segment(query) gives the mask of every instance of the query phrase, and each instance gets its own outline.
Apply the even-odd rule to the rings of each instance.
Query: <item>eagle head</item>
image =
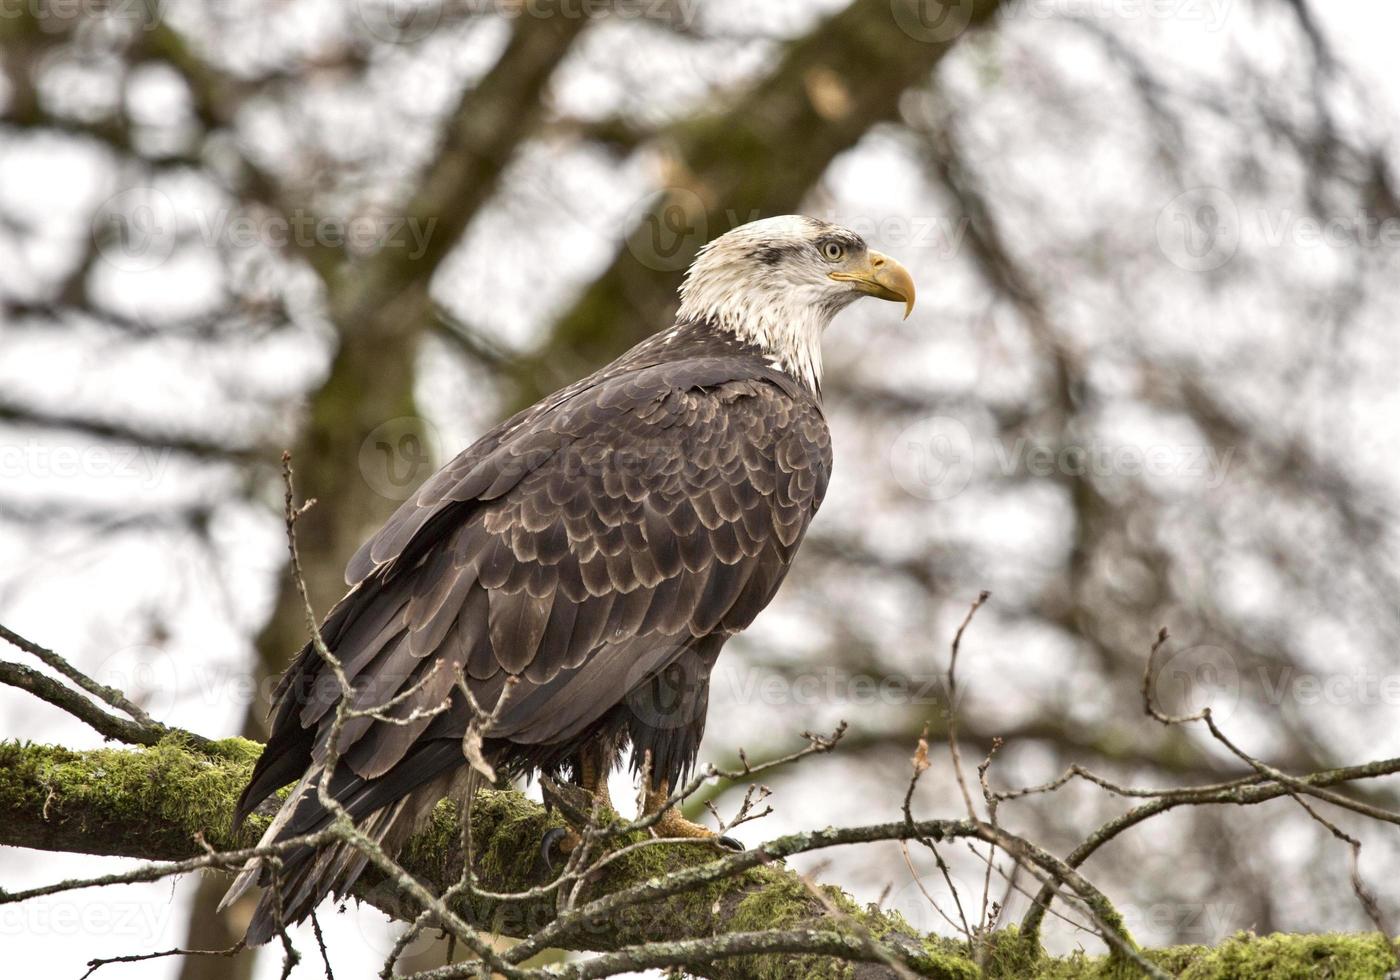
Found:
[[[821,378],[821,335],[835,314],[863,295],[904,303],[906,319],[915,302],[915,288],[909,272],[898,262],[867,246],[863,238],[849,229],[807,216],[789,215],[758,220],[738,227],[704,245],[692,264],[681,288],[678,321],[706,323],[761,348],[775,365],[817,391]]]

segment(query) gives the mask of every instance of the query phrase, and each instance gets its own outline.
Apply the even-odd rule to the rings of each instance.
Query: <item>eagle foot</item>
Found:
[[[718,835],[714,832],[685,818],[675,803],[670,800],[670,784],[668,780],[664,780],[646,790],[643,801],[643,813],[649,817],[660,812],[660,817],[651,829],[654,837],[661,838],[677,838],[707,841],[724,850],[742,851],[746,848],[738,841],[732,838]]]
[[[568,783],[557,782],[546,777],[540,780],[543,801],[547,810],[558,810],[568,823],[576,827],[588,825],[592,817],[595,807],[600,804],[608,810],[612,810],[611,801],[605,797],[600,797],[596,792]]]
[[[653,835],[658,838],[681,838],[709,842],[721,849],[736,852],[745,850],[744,845],[733,838],[719,835],[705,827],[688,820],[675,807],[665,811],[652,829]]]
[[[571,826],[550,828],[542,835],[537,869],[551,876],[554,872],[554,857],[557,853],[566,859],[583,841],[576,828],[586,827],[597,821],[608,822],[608,812],[614,808],[607,794],[606,783],[596,778],[589,778],[584,787],[543,777],[540,782],[544,804],[548,811],[558,811]]]

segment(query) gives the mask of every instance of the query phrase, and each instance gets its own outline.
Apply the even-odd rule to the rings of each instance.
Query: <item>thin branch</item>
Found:
[[[27,692],[63,710],[88,725],[104,737],[129,744],[156,745],[165,734],[163,730],[108,713],[81,694],[45,674],[26,666],[8,661],[0,661],[0,682]]]
[[[85,980],[103,966],[114,963],[130,963],[174,956],[189,957],[214,957],[231,958],[246,949],[245,941],[241,941],[227,948],[219,950],[200,950],[177,948],[156,952],[90,959],[87,964],[88,969],[79,980]]]
[[[136,722],[147,727],[157,726],[156,722],[142,709],[127,699],[121,691],[99,683],[74,667],[65,659],[56,653],[20,635],[0,623],[0,638],[35,657],[70,680],[84,690],[131,717]]]
[[[951,647],[949,665],[947,670],[948,718],[947,740],[955,777],[970,819],[978,819],[963,770],[957,734],[957,702],[956,665],[963,635],[976,613],[990,597],[990,591],[983,590],[972,604],[956,632]]]
[[[68,879],[15,892],[0,891],[0,905],[21,902],[36,898],[85,888],[156,881],[172,876],[212,868],[228,870],[240,868],[250,860],[276,856],[288,850],[302,846],[318,846],[332,839],[335,835],[328,830],[295,837],[274,844],[236,850],[208,853],[180,861],[154,862],[126,871],[85,878]]]
[[[329,954],[318,918],[313,910],[310,916],[312,927],[324,968],[326,980],[334,980],[334,974],[330,963]]]
[[[869,954],[862,939],[819,929],[795,929],[778,931],[739,932],[704,938],[651,943],[629,947],[582,961],[555,966],[548,973],[538,972],[531,975],[560,980],[593,980],[641,970],[680,967],[716,959],[780,953],[824,955],[859,961],[867,959]],[[404,980],[456,980],[477,975],[480,965],[467,963],[448,966],[412,974]]]

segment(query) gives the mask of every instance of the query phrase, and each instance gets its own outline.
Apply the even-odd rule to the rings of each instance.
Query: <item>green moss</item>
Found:
[[[1388,942],[1379,934],[1328,934],[1310,935],[1276,934],[1261,937],[1250,933],[1240,933],[1214,947],[1192,945],[1143,950],[1143,956],[1179,980],[1381,980],[1397,964]],[[1135,965],[1108,957],[1078,953],[1063,957],[1028,955],[1004,957],[996,952],[986,963],[987,976],[1020,980],[1136,980],[1142,973]],[[1005,932],[992,942],[991,948],[1000,951],[1004,941]]]
[[[240,737],[233,737],[209,742],[202,750],[205,754],[252,766],[260,756],[264,747],[262,743]]]
[[[1288,980],[1292,978],[1333,978],[1339,980],[1382,978],[1397,965],[1390,944],[1379,934],[1270,935],[1262,937],[1242,932],[1214,948],[1199,951],[1197,960],[1179,972],[1182,980],[1203,980],[1216,977],[1229,977],[1241,980]]]
[[[237,839],[231,827],[234,800],[245,784],[260,745],[239,738],[213,743],[208,751],[193,750],[183,736],[171,735],[156,745],[141,750],[106,748],[77,752],[58,747],[5,742],[0,744],[0,790],[6,800],[18,802],[14,812],[40,815],[42,824],[78,822],[96,841],[109,844],[109,853],[127,853],[122,841],[108,841],[110,828],[142,827],[142,836],[130,841],[131,850],[176,855],[195,853],[192,835],[197,830],[215,847],[226,848],[247,844],[261,828],[266,818],[255,818]]]
[[[785,876],[774,876],[761,887],[750,892],[737,904],[730,918],[732,928],[737,931],[752,931],[764,928],[779,929],[792,927],[813,918],[815,900],[798,878]]]
[[[428,821],[406,844],[402,853],[403,861],[420,867],[437,867],[440,877],[432,883],[439,887],[448,874],[448,862],[456,857],[460,844],[460,828],[457,806],[447,800],[438,804]]]
[[[900,915],[862,907],[836,886],[818,885],[825,903],[849,919],[843,930],[853,935],[867,934],[880,942],[902,949],[920,975],[951,980],[971,980],[981,973],[969,959],[965,944],[935,936],[923,937]],[[725,928],[736,931],[760,931],[766,929],[788,929],[808,925],[825,912],[824,903],[812,894],[800,879],[775,869],[762,869],[762,879],[736,905]],[[754,958],[753,976],[778,978],[801,977],[839,978],[854,975],[856,966],[824,957],[783,955]]]
[[[790,875],[774,875],[741,899],[735,907],[729,921],[728,928],[734,931],[760,931],[764,929],[789,929],[810,921],[819,913],[820,905],[800,880]],[[759,980],[778,980],[797,976],[818,978],[844,978],[853,976],[854,970],[851,964],[819,956],[770,955],[752,958],[747,974]]]
[[[541,841],[547,829],[554,826],[564,826],[562,818],[547,816],[541,807],[517,793],[483,790],[478,793],[473,805],[473,833],[478,854],[477,867],[479,876],[488,888],[512,887],[519,888],[521,883],[530,881],[535,873]]]
[[[1034,976],[1036,968],[1044,956],[1037,942],[1022,935],[1017,927],[1013,925],[981,936],[981,955],[984,971],[988,977],[1005,978],[1020,978]]]
[[[9,810],[19,812],[42,807],[48,794],[47,770],[42,763],[48,758],[58,762],[71,762],[79,754],[65,749],[37,746],[31,743],[7,740],[0,743],[0,790]]]

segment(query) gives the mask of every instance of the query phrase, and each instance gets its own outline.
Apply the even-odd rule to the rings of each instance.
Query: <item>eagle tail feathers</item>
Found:
[[[298,846],[280,853],[280,867],[256,857],[245,866],[219,904],[220,911],[231,906],[255,883],[264,887],[244,937],[250,946],[268,943],[279,931],[279,923],[290,926],[303,920],[329,895],[346,896],[367,866],[370,858],[353,844],[337,841],[320,847]],[[427,818],[438,801],[448,795],[469,804],[481,780],[466,766],[460,764],[419,775],[428,776],[377,809],[364,810],[366,798],[382,797],[369,782],[358,780],[337,794],[359,830],[392,858]],[[321,772],[316,766],[297,783],[258,844],[266,846],[326,827],[334,817],[320,801],[317,792]],[[380,779],[387,780],[396,775],[393,771]],[[457,761],[463,762],[458,748]]]

